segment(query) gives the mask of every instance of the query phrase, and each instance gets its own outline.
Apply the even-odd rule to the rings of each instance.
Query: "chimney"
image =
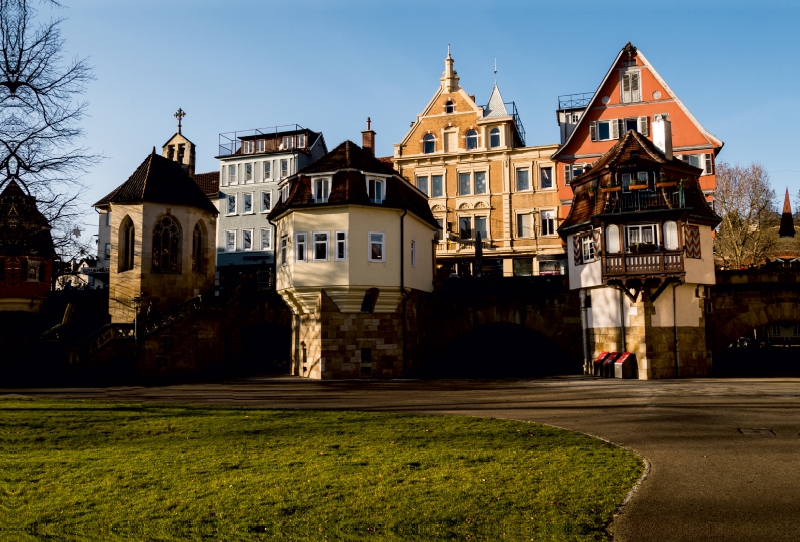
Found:
[[[666,114],[658,114],[654,116],[652,125],[653,143],[664,154],[665,159],[669,161],[673,159],[672,137],[671,130],[671,124]]]
[[[368,116],[367,121],[367,130],[362,132],[362,148],[371,153],[374,157],[375,151],[375,132],[371,128],[371,120]]]

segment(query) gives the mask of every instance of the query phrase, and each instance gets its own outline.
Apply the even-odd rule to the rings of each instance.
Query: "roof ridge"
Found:
[[[144,174],[144,179],[142,184],[141,197],[143,197],[146,192],[148,180],[150,175],[150,170],[153,162],[153,158],[155,155],[155,146],[154,146],[151,154],[148,158],[147,168]]]

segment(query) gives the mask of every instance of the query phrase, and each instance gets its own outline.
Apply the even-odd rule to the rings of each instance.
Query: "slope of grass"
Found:
[[[317,411],[14,399],[0,400],[0,539],[30,540],[52,536],[59,540],[183,540],[206,539],[235,540],[363,540],[603,540],[607,519],[642,472],[642,463],[634,454],[583,435],[528,423],[476,418]]]

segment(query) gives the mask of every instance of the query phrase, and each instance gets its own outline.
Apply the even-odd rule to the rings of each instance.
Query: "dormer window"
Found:
[[[324,203],[328,201],[329,193],[329,179],[318,179],[313,181],[313,197],[315,203]]]
[[[427,154],[435,152],[435,146],[436,139],[433,134],[426,134],[423,138],[423,153]]]
[[[261,139],[256,141],[256,152],[261,153],[265,152],[265,140]]]
[[[445,103],[445,113],[454,113],[455,111],[455,106],[454,101],[450,100]]]
[[[383,203],[385,193],[384,186],[384,180],[379,180],[371,179],[367,181],[368,196],[371,202],[379,204]]]
[[[499,147],[501,143],[500,140],[500,132],[499,128],[493,128],[490,132],[490,147],[493,148]]]
[[[289,198],[290,188],[291,188],[289,183],[286,184],[286,185],[282,187],[280,191],[281,195],[281,200],[283,203],[287,202]]]
[[[466,134],[466,149],[468,150],[477,149],[478,145],[478,135],[477,131],[473,130],[469,130]]]
[[[243,144],[243,153],[248,154],[249,154],[253,153],[254,147],[254,142],[252,141],[244,141]]]
[[[294,147],[294,138],[291,136],[283,136],[281,146],[283,150],[285,150],[290,149]]]
[[[306,146],[306,138],[305,134],[299,134],[295,137],[297,137],[297,147],[302,148]]]

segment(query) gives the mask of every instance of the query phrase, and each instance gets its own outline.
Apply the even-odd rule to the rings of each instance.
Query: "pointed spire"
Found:
[[[795,230],[791,207],[788,186],[785,194],[785,198],[779,231],[779,237],[782,238],[787,237],[791,238],[795,237]]]
[[[454,69],[454,60],[450,53],[450,46],[448,43],[448,53],[445,62],[445,69],[443,76],[440,80],[441,81],[443,90],[448,93],[457,91],[459,88],[459,77]]]

